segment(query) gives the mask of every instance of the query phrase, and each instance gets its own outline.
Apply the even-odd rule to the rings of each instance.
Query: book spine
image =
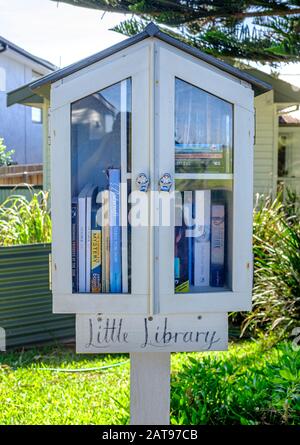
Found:
[[[78,276],[78,288],[79,292],[86,292],[86,198],[80,197],[78,200],[78,259],[78,267],[79,271]]]
[[[109,193],[107,189],[102,192],[102,206],[101,210],[102,220],[102,292],[106,293],[110,291],[109,280],[109,264],[110,260],[109,237]]]
[[[72,207],[71,211],[72,219],[72,292],[77,294],[78,290],[78,200],[79,199],[75,198],[72,201]]]
[[[194,250],[194,286],[209,286],[210,282],[210,228],[211,220],[210,222],[211,214],[211,190],[197,190],[195,193],[195,227]]]
[[[225,266],[224,262],[225,240],[225,206],[222,204],[212,204],[211,231],[211,286],[216,287],[223,287],[225,280]]]
[[[110,232],[110,291],[117,293],[122,292],[122,276],[121,253],[121,238],[120,215],[120,169],[109,169],[109,198]]]
[[[184,216],[185,232],[187,239],[187,244],[188,266],[188,276],[189,283],[190,287],[194,282],[193,271],[193,214],[193,191],[185,191],[184,194]]]
[[[101,229],[92,229],[91,234],[91,293],[97,293],[101,292],[101,259],[102,255],[101,248]]]
[[[91,215],[92,211],[91,202],[91,198],[89,195],[86,200],[86,292],[90,292],[90,287],[91,267]]]

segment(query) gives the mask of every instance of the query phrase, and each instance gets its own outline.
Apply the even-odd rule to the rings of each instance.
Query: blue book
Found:
[[[78,198],[73,196],[72,201],[71,213],[72,221],[71,220],[72,227],[71,231],[72,243],[72,292],[77,294],[78,290]]]
[[[121,238],[120,215],[120,169],[115,169],[113,168],[108,170],[109,182],[109,214],[110,236],[110,292],[115,293],[122,292],[122,272],[121,249]]]

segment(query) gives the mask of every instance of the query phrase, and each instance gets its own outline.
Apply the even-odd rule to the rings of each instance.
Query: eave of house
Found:
[[[43,73],[50,72],[57,70],[56,66],[50,62],[34,55],[30,53],[1,36],[0,37],[0,52],[7,52],[8,56],[19,58],[24,61],[30,64],[34,64],[35,68],[42,68]]]
[[[254,68],[246,67],[245,71],[263,81],[268,83],[272,86],[274,93],[274,103],[280,104],[282,108],[286,107],[292,104],[300,104],[300,88],[296,87],[296,86]]]

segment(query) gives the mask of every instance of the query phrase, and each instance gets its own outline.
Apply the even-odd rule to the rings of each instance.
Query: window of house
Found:
[[[2,67],[0,67],[0,91],[5,92],[6,90],[6,72],[4,68]]]

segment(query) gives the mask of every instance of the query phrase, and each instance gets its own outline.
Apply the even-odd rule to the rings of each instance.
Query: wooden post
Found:
[[[168,425],[170,417],[170,353],[164,352],[139,352],[130,354],[131,363],[130,378],[130,403],[131,425]]]

